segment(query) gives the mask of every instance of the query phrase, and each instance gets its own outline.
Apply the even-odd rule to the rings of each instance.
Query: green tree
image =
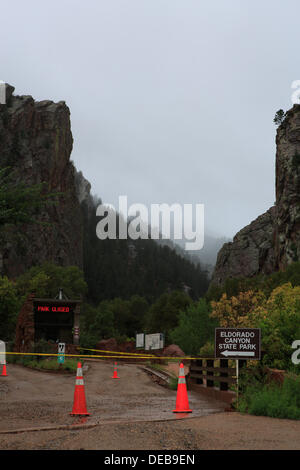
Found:
[[[16,183],[16,176],[13,170],[9,167],[4,168],[0,166],[0,228],[7,224],[11,224],[14,225],[24,223],[38,223],[37,215],[41,208],[45,206],[52,198],[58,196],[55,194],[44,193],[44,183],[27,186],[27,184],[20,182]]]
[[[118,298],[111,300],[107,300],[100,302],[98,306],[94,307],[86,303],[82,305],[81,326],[81,343],[96,345],[98,341],[112,337],[118,338],[123,337],[135,337],[136,333],[142,331],[143,320],[149,308],[147,301],[142,297],[136,295],[128,300]]]
[[[286,115],[286,113],[281,109],[277,111],[274,118],[273,122],[278,126],[282,123]]]
[[[199,300],[199,301],[189,305],[185,311],[180,311],[178,321],[178,326],[170,332],[170,338],[172,342],[180,346],[180,347],[186,354],[193,355],[197,355],[202,347],[209,341],[213,340],[214,334],[214,330],[217,325],[217,321],[210,318],[211,308],[204,298]]]
[[[136,333],[141,332],[143,329],[144,322],[149,309],[149,305],[147,301],[143,296],[135,295],[130,298],[129,304],[130,316],[130,331],[127,332],[127,336],[134,337]]]
[[[282,369],[294,369],[291,359],[292,350],[291,346],[294,340],[300,339],[300,286],[293,287],[291,283],[286,283],[273,290],[264,308],[264,314],[259,326],[261,327],[262,343],[263,348],[266,353],[263,360],[266,365]]]
[[[95,348],[98,341],[98,336],[97,331],[93,330],[95,320],[97,315],[97,308],[89,304],[84,302],[81,306],[80,317],[80,346],[87,348]]]
[[[46,297],[53,298],[57,295],[60,288],[62,288],[66,296],[71,299],[78,299],[86,293],[87,289],[87,285],[84,279],[82,271],[76,266],[70,266],[66,267],[58,266],[52,263],[48,262],[38,266],[34,266],[16,280],[16,285],[19,295],[23,297],[34,291],[37,297]]]
[[[227,295],[227,299],[233,296],[238,296],[240,292],[244,292],[251,291],[256,292],[260,291],[264,293],[266,297],[269,297],[271,293],[275,288],[288,282],[290,282],[294,287],[300,285],[300,261],[294,262],[287,266],[284,271],[277,271],[269,275],[260,274],[249,278],[244,277],[236,278],[227,278],[222,286],[218,286],[214,284],[211,284],[209,289],[205,296],[206,300],[211,301],[219,301],[224,293]]]
[[[130,303],[126,300],[120,298],[116,298],[108,302],[105,301],[100,303],[99,307],[102,308],[102,305],[108,305],[112,313],[113,322],[115,330],[119,335],[128,335],[128,331],[131,325]]]
[[[16,324],[18,314],[20,306],[20,302],[17,295],[16,288],[13,282],[9,280],[5,275],[4,277],[0,277],[0,339],[3,341],[10,341],[14,339],[14,335]]]
[[[94,320],[90,328],[90,333],[97,337],[97,341],[100,341],[102,339],[107,339],[116,336],[114,312],[112,306],[112,302],[108,301],[101,302],[96,310],[96,315]]]
[[[148,333],[156,333],[163,332],[166,336],[166,342],[169,342],[169,332],[175,328],[178,325],[179,313],[184,310],[192,303],[192,299],[185,293],[181,291],[174,291],[170,293],[165,293],[160,296],[157,301],[152,304],[147,315],[145,324],[145,328]]]
[[[84,270],[85,278],[88,284],[88,300],[97,306],[101,300],[120,298],[128,300],[135,294],[145,298],[149,304],[156,300],[167,290],[182,290],[184,285],[189,286],[191,296],[194,300],[205,294],[209,283],[207,273],[200,266],[195,264],[169,247],[160,245],[154,240],[128,240],[120,239],[112,240],[108,239],[98,240],[95,228],[100,220],[96,213],[97,201],[91,211],[83,202],[84,239],[83,243],[84,255]]]

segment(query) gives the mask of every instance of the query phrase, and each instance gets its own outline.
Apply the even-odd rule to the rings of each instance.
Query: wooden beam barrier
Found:
[[[219,390],[224,391],[229,391],[229,384],[234,384],[236,380],[235,377],[235,372],[236,372],[234,367],[229,367],[229,359],[213,359],[200,359],[191,362],[190,369],[189,377],[192,382],[193,383],[205,386],[206,387],[214,387],[218,385]]]

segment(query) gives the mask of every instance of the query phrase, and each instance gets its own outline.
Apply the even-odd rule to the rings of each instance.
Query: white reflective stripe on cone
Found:
[[[84,383],[83,379],[76,379],[76,385],[84,385]]]
[[[186,383],[186,382],[185,378],[180,377],[178,380],[178,384]]]
[[[77,376],[83,376],[82,369],[83,368],[79,368],[78,370],[77,368]]]

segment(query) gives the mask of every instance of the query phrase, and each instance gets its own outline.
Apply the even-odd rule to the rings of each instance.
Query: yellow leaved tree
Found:
[[[231,328],[244,328],[257,327],[261,319],[262,319],[268,314],[265,308],[266,298],[262,291],[255,292],[251,290],[246,292],[240,292],[237,296],[227,297],[226,293],[224,293],[219,301],[212,301],[211,304],[212,310],[211,317],[218,319],[220,327]]]

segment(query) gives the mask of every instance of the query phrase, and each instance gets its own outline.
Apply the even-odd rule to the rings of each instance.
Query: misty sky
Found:
[[[129,204],[176,203],[205,203],[206,229],[218,235],[230,237],[273,205],[275,198],[275,142],[276,128],[272,119],[279,108],[286,110],[291,107],[292,81],[300,79],[299,58],[299,32],[300,2],[288,0],[205,0],[44,0],[0,1],[0,79],[15,86],[15,94],[31,95],[37,100],[65,101],[70,108],[74,146],[71,158],[77,167],[92,184],[92,192],[107,202],[118,205],[118,195],[127,195]]]

